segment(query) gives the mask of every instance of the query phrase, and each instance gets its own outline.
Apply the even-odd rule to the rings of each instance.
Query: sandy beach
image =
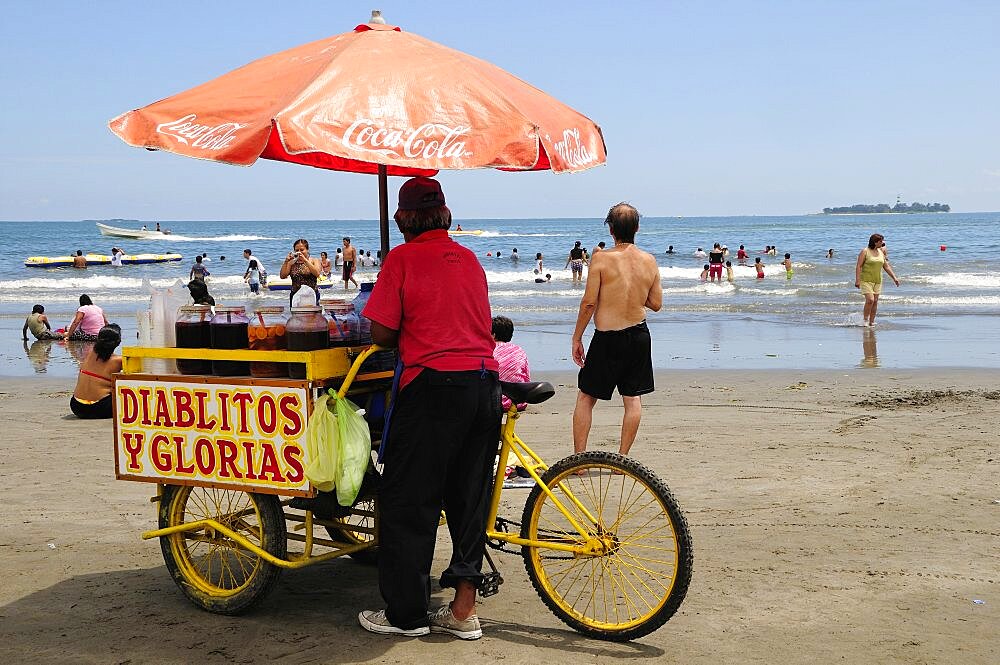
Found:
[[[633,454],[665,479],[686,514],[694,537],[695,566],[690,592],[676,616],[658,631],[634,643],[616,644],[588,640],[561,624],[534,594],[519,556],[499,553],[498,564],[505,579],[500,594],[479,603],[485,638],[469,644],[438,635],[417,639],[378,638],[363,631],[354,619],[360,609],[381,607],[374,568],[344,559],[284,574],[275,591],[250,615],[233,618],[212,615],[192,607],[170,580],[156,542],[140,540],[139,533],[155,525],[152,485],[114,480],[111,422],[84,422],[67,415],[71,380],[50,378],[0,378],[0,425],[4,430],[0,535],[0,661],[10,663],[208,663],[477,662],[533,663],[546,662],[807,663],[995,663],[1000,661],[1000,442],[1000,378],[994,370],[881,370],[874,371],[660,372],[657,391],[645,400],[645,416]],[[575,395],[574,374],[548,374],[559,387],[556,398],[533,409],[518,430],[551,463],[571,452],[569,420]],[[621,407],[614,402],[597,409],[590,448],[615,450]],[[518,519],[526,490],[506,491],[507,515]],[[445,566],[448,532],[441,530],[435,574]]]

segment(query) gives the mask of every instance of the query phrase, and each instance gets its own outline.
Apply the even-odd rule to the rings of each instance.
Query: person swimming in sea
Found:
[[[765,264],[762,263],[761,258],[756,256],[754,266],[756,270],[756,279],[764,279],[765,276],[764,271]]]
[[[785,253],[783,262],[786,272],[786,278],[790,280],[793,276],[794,273],[790,256],[790,253]]]

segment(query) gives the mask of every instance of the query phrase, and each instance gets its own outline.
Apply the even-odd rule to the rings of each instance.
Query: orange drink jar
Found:
[[[257,308],[249,319],[248,329],[249,345],[250,350],[273,351],[286,349],[286,325],[287,321],[284,306],[266,306]],[[288,377],[286,363],[265,361],[250,361],[250,374],[254,377]]]

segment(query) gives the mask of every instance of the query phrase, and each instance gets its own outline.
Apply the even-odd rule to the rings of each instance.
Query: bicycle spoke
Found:
[[[634,569],[640,570],[648,574],[652,578],[650,581],[660,585],[664,591],[669,591],[669,586],[664,584],[657,579],[663,575],[653,571],[646,567],[638,564],[627,564],[620,556],[617,565],[626,567],[646,588],[655,598],[657,592],[655,592],[644,583]],[[626,553],[625,556],[631,556]],[[665,576],[670,578],[671,576]]]

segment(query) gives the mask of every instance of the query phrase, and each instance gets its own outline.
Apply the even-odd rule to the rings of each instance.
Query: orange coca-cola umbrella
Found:
[[[593,121],[509,73],[489,63],[386,24],[373,12],[373,22],[357,26],[353,31],[306,44],[255,61],[194,88],[117,117],[108,123],[111,130],[129,145],[249,167],[260,157],[327,169],[379,175],[383,254],[388,251],[388,212],[386,176],[434,175],[439,169],[551,170],[558,173],[580,171],[605,163],[607,154],[600,129]]]

